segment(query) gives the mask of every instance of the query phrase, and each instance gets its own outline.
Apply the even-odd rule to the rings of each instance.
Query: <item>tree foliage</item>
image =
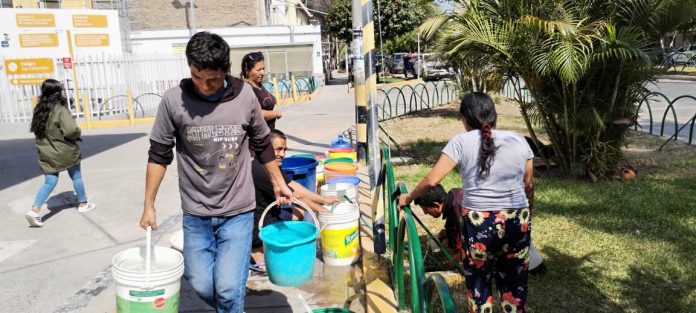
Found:
[[[439,51],[461,66],[461,72],[470,77],[460,80],[465,89],[493,90],[501,87],[489,85],[505,78],[517,83],[523,83],[534,99],[529,103],[524,102],[521,96],[517,99],[530,132],[535,137],[534,124],[541,126],[551,142],[555,153],[554,159],[567,174],[577,176],[605,177],[611,175],[615,166],[622,158],[621,151],[629,121],[637,119],[637,105],[647,92],[645,86],[655,75],[651,65],[652,48],[658,45],[656,34],[667,16],[677,16],[673,3],[681,0],[456,0],[460,7],[455,13],[430,19],[419,28],[425,38],[436,40]]]
[[[415,30],[422,22],[433,7],[422,5],[433,1],[390,0],[379,0],[379,6],[380,12],[377,11],[377,0],[373,1],[373,17],[375,30],[376,42],[379,42],[378,31],[379,33],[379,19],[381,19],[381,27],[383,40],[388,40]],[[352,41],[352,0],[337,0],[332,3],[325,21],[329,33],[343,41]]]

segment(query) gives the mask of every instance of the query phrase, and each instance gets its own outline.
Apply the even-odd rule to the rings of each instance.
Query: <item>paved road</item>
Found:
[[[37,190],[43,182],[36,160],[35,148],[30,134],[26,130],[12,135],[2,132],[0,138],[0,242],[0,312],[30,312],[34,313],[55,312],[111,312],[115,306],[114,292],[108,273],[112,258],[117,252],[144,243],[144,232],[137,226],[142,208],[145,169],[150,126],[84,130],[83,157],[82,168],[88,197],[98,205],[95,210],[80,215],[74,207],[76,201],[69,178],[63,174],[43,213],[46,222],[44,228],[29,228],[23,214],[30,208]],[[309,102],[282,107],[285,116],[277,122],[277,127],[288,134],[290,152],[323,152],[336,134],[354,125],[354,95],[346,93],[346,85],[324,87],[316,98]],[[156,205],[160,230],[153,234],[153,240],[158,244],[167,246],[170,235],[180,228],[181,214],[176,169],[170,167],[162,184]]]

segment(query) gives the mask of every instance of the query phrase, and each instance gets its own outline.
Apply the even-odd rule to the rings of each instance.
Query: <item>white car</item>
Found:
[[[432,61],[427,61],[423,64],[421,72],[422,77],[424,81],[436,80],[440,80],[446,78],[451,78],[455,75],[452,69],[445,66],[441,61],[437,60],[430,60]]]

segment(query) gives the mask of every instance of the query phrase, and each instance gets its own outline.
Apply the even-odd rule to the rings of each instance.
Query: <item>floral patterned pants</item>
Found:
[[[493,312],[492,280],[495,280],[500,299],[503,312],[508,313],[512,312],[519,313],[526,313],[527,279],[531,226],[531,218],[529,209],[508,209],[496,211],[478,211],[461,209],[461,228],[466,257],[463,261],[467,291],[469,313],[476,313],[482,312],[489,313]]]

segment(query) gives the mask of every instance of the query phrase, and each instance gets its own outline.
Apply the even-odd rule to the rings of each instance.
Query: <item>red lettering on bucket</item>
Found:
[[[158,308],[162,308],[165,304],[166,300],[163,298],[162,297],[155,299],[155,301],[153,303],[154,307],[160,309]]]

